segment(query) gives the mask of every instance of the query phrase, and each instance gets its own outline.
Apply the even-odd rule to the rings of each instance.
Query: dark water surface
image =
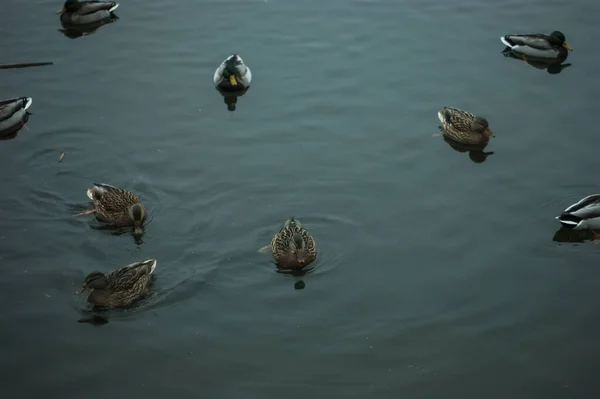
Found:
[[[7,1],[0,13],[0,62],[55,61],[54,66],[0,71],[1,98],[33,96],[29,125],[14,140],[0,141],[0,264],[0,384],[4,398],[198,397],[217,398],[595,398],[600,394],[596,373],[599,353],[600,245],[558,232],[557,213],[585,195],[598,192],[598,50],[600,3],[595,1],[352,1],[332,0],[162,1],[122,0],[117,21],[85,37],[71,39],[58,32],[60,0]],[[72,295],[89,271],[110,269],[152,257],[157,258],[155,294],[134,310],[110,313],[108,325],[96,326],[76,322],[90,313],[83,296]],[[135,190],[151,213],[142,245],[129,236],[97,230],[92,217],[71,218],[88,201],[84,191],[93,182],[104,182]],[[304,290],[293,289],[300,277],[277,274],[269,258],[257,252],[290,215],[296,215],[316,238],[320,253],[313,272],[303,277]],[[478,164],[437,137],[437,110],[447,104],[487,116],[496,135],[486,150],[495,152]],[[562,73],[553,75],[502,55],[501,34],[549,32],[562,30],[574,49]],[[232,52],[238,52],[253,70],[253,85],[231,113],[211,82],[216,66]]]

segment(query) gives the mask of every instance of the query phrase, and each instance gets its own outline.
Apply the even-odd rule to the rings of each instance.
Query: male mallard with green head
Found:
[[[214,73],[213,80],[216,87],[220,90],[227,92],[238,92],[243,91],[249,88],[252,78],[252,72],[239,55],[233,54],[221,63]]]
[[[78,25],[92,24],[113,17],[112,12],[118,8],[119,4],[114,2],[102,1],[88,1],[66,0],[62,9],[57,12],[57,14],[61,14],[60,20],[63,24]]]
[[[130,226],[134,226],[134,235],[141,235],[143,232],[143,224],[146,219],[147,215],[145,208],[141,203],[139,197],[130,191],[102,183],[94,183],[94,187],[87,189],[87,195],[93,203],[94,209],[74,215],[79,216],[95,213],[98,219],[104,222],[112,224],[119,227]]]
[[[280,231],[275,234],[269,246],[261,248],[261,252],[271,252],[279,267],[291,269],[297,269],[305,267],[314,261],[317,255],[317,249],[315,240],[296,218],[292,217],[286,221]]]
[[[459,143],[469,145],[486,145],[491,137],[496,137],[490,130],[487,119],[459,109],[450,107],[445,107],[438,112],[438,117],[441,123],[441,129],[444,136]]]
[[[158,262],[154,259],[150,259],[143,261],[134,263],[108,273],[92,272],[86,277],[82,288],[74,293],[78,295],[90,289],[87,301],[93,305],[102,307],[123,308],[131,305],[144,297],[148,290],[152,274]]]
[[[527,57],[546,59],[566,58],[568,51],[574,50],[566,41],[565,35],[559,31],[553,31],[550,35],[538,34],[520,34],[506,35],[500,38],[503,44],[511,51],[522,56],[526,61]]]

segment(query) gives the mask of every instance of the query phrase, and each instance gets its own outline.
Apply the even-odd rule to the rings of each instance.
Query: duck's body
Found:
[[[146,213],[145,209],[141,203],[139,197],[130,191],[102,183],[94,183],[94,187],[87,189],[87,195],[93,203],[94,207],[94,211],[99,220],[118,226],[135,226],[135,234],[141,235],[143,231],[143,224],[146,218]]]
[[[154,259],[150,259],[140,262],[136,262],[105,274],[100,272],[92,272],[86,277],[83,287],[75,294],[80,294],[87,290],[90,290],[87,300],[93,305],[102,307],[121,308],[128,307],[144,297],[148,290],[152,274],[158,262]]]
[[[565,58],[572,49],[566,41],[564,34],[556,30],[549,35],[539,34],[521,34],[505,35],[499,39],[514,53],[529,57],[540,59],[550,59]]]
[[[230,92],[238,92],[243,91],[249,88],[252,78],[252,74],[250,68],[245,65],[242,59],[239,55],[233,54],[223,61],[216,70],[213,78],[215,86],[221,91]]]
[[[12,131],[16,128],[20,128],[25,120],[27,119],[27,109],[32,105],[32,98],[28,97],[22,97],[18,98],[14,98],[0,101],[0,133],[8,132]]]
[[[104,20],[113,18],[113,12],[118,8],[119,4],[115,2],[99,1],[87,1],[67,0],[64,5],[63,9],[59,10],[61,23],[68,25],[81,25],[94,24]]]
[[[264,249],[269,250],[280,268],[291,269],[300,269],[310,264],[316,259],[317,253],[317,249],[315,240],[296,218],[292,217],[286,221],[281,230],[274,235],[269,246]]]
[[[488,121],[484,118],[475,115],[469,112],[450,107],[445,107],[438,112],[438,117],[441,123],[441,129],[444,136],[461,144],[469,145],[484,146],[488,143],[490,137],[495,137],[489,128]]]
[[[556,217],[556,218],[564,227],[576,230],[582,230],[587,229],[596,230],[600,230],[600,194],[593,194],[582,199],[576,203],[568,207],[561,215]]]

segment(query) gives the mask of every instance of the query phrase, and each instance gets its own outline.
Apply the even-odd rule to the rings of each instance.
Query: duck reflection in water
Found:
[[[248,90],[249,89],[243,89],[242,91],[234,92],[230,92],[224,91],[220,89],[217,86],[217,90],[223,97],[224,102],[226,105],[228,110],[232,112],[236,110],[237,99],[245,94]]]
[[[559,74],[564,69],[572,65],[569,63],[563,64],[567,57],[556,59],[550,59],[530,57],[520,54],[514,52],[508,48],[502,52],[505,57],[511,58],[523,61],[527,64],[537,69],[542,70],[546,70],[550,74]]]
[[[19,98],[14,98],[0,101],[0,140],[7,140],[14,139],[22,128],[25,127],[31,114],[28,110],[32,103],[32,98],[26,97],[21,97]]]
[[[117,21],[118,17],[115,15],[109,19],[94,23],[86,25],[76,25],[62,24],[63,29],[58,29],[64,36],[71,39],[75,39],[83,36],[87,36],[96,32],[99,28],[103,26]]]
[[[468,156],[471,161],[479,164],[485,162],[488,156],[489,156],[495,153],[491,151],[487,152],[483,151],[487,145],[478,146],[474,145],[468,145],[456,142],[446,137],[443,137],[443,140],[454,150],[461,153],[468,152]]]
[[[290,269],[282,267],[278,265],[276,271],[278,273],[294,277],[296,278],[294,285],[294,290],[302,290],[307,286],[303,278],[305,276],[313,271],[314,271],[314,267],[308,267],[300,269]]]

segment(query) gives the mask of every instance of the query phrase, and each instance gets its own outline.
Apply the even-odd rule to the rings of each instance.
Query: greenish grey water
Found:
[[[82,38],[70,39],[59,33],[58,1],[8,1],[0,15],[0,62],[55,61],[50,67],[0,71],[1,98],[26,95],[34,98],[29,126],[14,139],[0,142],[1,181],[0,282],[1,390],[11,397],[164,397],[168,395],[209,398],[366,398],[591,398],[600,393],[593,371],[598,364],[599,246],[577,236],[561,233],[554,217],[569,204],[598,190],[595,117],[600,81],[597,76],[600,5],[596,2],[518,1],[289,1],[121,1],[118,21]],[[135,309],[110,314],[109,323],[99,327],[76,322],[88,312],[84,298],[72,295],[88,272],[109,269],[151,257],[158,258],[154,295]],[[73,209],[86,203],[85,189],[95,180],[130,188],[140,195],[152,215],[143,243],[95,229],[91,218],[72,218]],[[320,253],[313,272],[301,277],[277,274],[269,258],[257,252],[288,216],[297,215],[317,239]],[[509,33],[548,32],[562,30],[571,44],[570,67],[555,75],[502,56],[499,36]],[[497,136],[486,149],[495,153],[479,164],[436,137],[438,109],[446,104],[485,115]],[[253,70],[253,85],[230,113],[211,81],[217,64],[235,50]],[[293,289],[300,278],[305,289]]]

